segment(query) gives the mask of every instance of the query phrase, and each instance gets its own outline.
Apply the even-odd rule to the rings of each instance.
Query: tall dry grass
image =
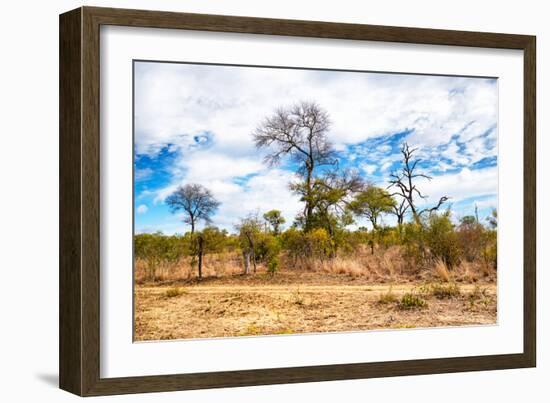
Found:
[[[136,283],[140,284],[148,282],[169,282],[194,279],[198,276],[198,270],[196,262],[190,257],[185,257],[173,262],[164,262],[157,266],[155,270],[155,279],[151,278],[147,266],[147,262],[139,258],[135,260],[134,273]],[[203,267],[202,269],[203,277],[216,277],[227,276],[242,273],[242,259],[239,253],[234,252],[222,253],[208,254],[203,257]]]
[[[378,247],[373,255],[368,247],[349,255],[343,255],[333,258],[319,259],[305,258],[293,260],[289,259],[283,259],[283,266],[293,269],[327,273],[355,277],[364,277],[369,280],[383,282],[390,281],[394,281],[408,275],[404,261],[401,255],[400,246],[393,246],[386,249]]]
[[[280,268],[281,272],[294,271],[301,271],[323,273],[359,278],[377,283],[421,281],[458,282],[471,283],[496,280],[496,270],[482,262],[470,262],[464,261],[450,270],[441,259],[436,260],[421,267],[412,265],[404,256],[403,248],[399,246],[391,246],[387,248],[378,247],[372,254],[370,248],[360,249],[352,254],[344,254],[334,258],[318,259],[305,258],[293,259],[283,254],[280,258]],[[203,261],[203,277],[220,277],[231,276],[243,273],[243,263],[241,254],[237,252],[226,252],[205,255]],[[185,257],[173,262],[160,264],[155,271],[155,282],[171,282],[191,280],[197,278],[197,265],[193,263],[191,257]],[[147,264],[144,260],[136,259],[135,264],[135,281],[139,284],[153,282],[147,269]],[[258,271],[265,271],[262,265],[258,265]]]

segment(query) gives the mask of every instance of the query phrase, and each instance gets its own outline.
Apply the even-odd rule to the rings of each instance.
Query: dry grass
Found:
[[[272,277],[263,265],[258,265],[257,274],[242,275],[242,258],[237,252],[205,255],[202,281],[197,281],[197,269],[189,258],[157,267],[155,281],[148,278],[145,262],[137,260],[135,266],[135,335],[137,340],[148,340],[300,333],[465,325],[496,323],[496,270],[480,262],[463,262],[449,270],[440,260],[422,267],[412,267],[406,263],[400,247],[376,248],[373,255],[368,247],[351,256],[344,255],[324,260],[301,259],[293,260],[283,255],[280,259],[280,270]]]
[[[378,299],[378,303],[381,304],[390,304],[395,303],[399,300],[393,291],[392,286],[390,286],[387,292],[383,293],[381,293]]]
[[[184,289],[180,287],[173,287],[166,290],[165,295],[168,298],[172,298],[180,296],[186,293],[187,291]]]
[[[420,295],[415,284],[374,285],[370,284],[358,284],[352,280],[339,282],[334,278],[327,284],[305,276],[308,282],[297,285],[273,284],[262,274],[249,276],[240,276],[210,282],[206,281],[186,286],[185,292],[170,298],[166,298],[166,293],[172,286],[154,286],[140,285],[135,288],[135,335],[137,340],[147,340],[305,333],[312,332],[333,332],[381,329],[489,324],[496,323],[496,286],[488,285],[481,288],[469,285],[460,285],[460,294],[450,298],[439,299],[432,295]],[[243,283],[243,277],[254,278],[248,283]],[[292,276],[292,273],[283,272],[281,277]],[[325,277],[325,274],[313,273],[318,277]]]
[[[451,276],[448,269],[446,264],[445,263],[442,259],[438,259],[435,261],[434,268],[435,272],[438,277],[443,281],[448,282],[450,281]]]
[[[154,282],[163,283],[185,280],[194,280],[197,276],[197,266],[193,262],[191,257],[184,257],[175,262],[162,264],[157,267],[154,281],[149,277],[146,262],[140,259],[136,259],[135,264],[135,280],[136,284],[142,284]],[[242,261],[239,253],[234,252],[232,253],[209,254],[204,256],[203,269],[203,277],[219,277],[238,274],[242,273]]]
[[[342,275],[350,277],[367,279],[373,282],[389,282],[406,280],[411,274],[405,270],[406,266],[401,254],[401,249],[397,246],[393,246],[386,249],[378,247],[373,255],[368,248],[362,249],[353,255],[345,255],[330,259],[299,259],[295,261],[287,258],[283,260],[283,266],[300,270]]]
[[[496,270],[480,262],[473,263],[464,261],[450,271],[442,260],[437,260],[431,265],[424,267],[411,268],[403,257],[401,246],[392,246],[388,248],[376,248],[374,254],[370,253],[370,248],[364,248],[352,255],[343,255],[330,259],[303,259],[293,260],[286,256],[281,255],[281,270],[294,270],[307,273],[321,273],[374,283],[398,283],[439,281],[448,282],[471,283],[493,283],[496,279]],[[161,285],[183,282],[195,282],[197,277],[197,267],[189,256],[172,263],[160,265],[157,269],[154,282],[148,275],[146,263],[138,258],[135,263],[135,284],[149,284],[153,283]],[[203,268],[203,277],[210,280],[240,275],[243,271],[242,256],[237,252],[209,254],[204,257]],[[260,264],[258,268],[259,272],[265,271],[265,267]],[[275,282],[279,274],[274,275]]]

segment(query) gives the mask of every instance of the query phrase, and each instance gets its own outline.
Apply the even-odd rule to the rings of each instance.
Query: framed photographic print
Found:
[[[535,36],[83,7],[60,16],[60,387],[83,396],[532,367],[536,363],[535,286],[536,193],[535,150]]]

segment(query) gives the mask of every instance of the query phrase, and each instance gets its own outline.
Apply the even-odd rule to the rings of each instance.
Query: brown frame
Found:
[[[82,7],[60,15],[60,287],[60,337],[59,352],[61,389],[84,396],[304,382],[532,367],[536,365],[536,129],[536,40],[535,36],[320,22],[102,8]],[[99,25],[114,25],[310,37],[492,48],[519,49],[524,51],[524,327],[524,351],[520,354],[513,354],[299,367],[116,378],[100,378],[99,257],[99,197],[100,183],[99,160]]]

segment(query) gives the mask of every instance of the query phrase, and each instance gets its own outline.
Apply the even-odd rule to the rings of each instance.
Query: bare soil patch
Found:
[[[224,337],[370,330],[494,324],[497,316],[496,287],[494,281],[481,284],[457,284],[452,293],[425,283],[370,284],[360,277],[289,271],[280,273],[272,278],[263,272],[253,275],[205,279],[201,281],[185,281],[160,284],[141,284],[135,286],[135,341],[195,338]],[[413,295],[426,303],[421,306],[403,304],[402,300],[404,295]]]

